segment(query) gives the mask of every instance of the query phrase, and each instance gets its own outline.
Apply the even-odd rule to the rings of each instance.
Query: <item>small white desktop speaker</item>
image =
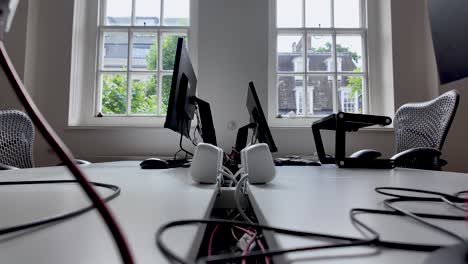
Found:
[[[241,151],[241,160],[244,173],[248,175],[248,179],[249,183],[254,184],[264,184],[272,181],[276,175],[276,171],[272,156],[269,148],[267,144],[262,143],[253,145],[246,148]]]
[[[217,182],[218,175],[219,175],[223,165],[223,153],[224,153],[222,149],[213,145],[204,143],[199,143],[195,150],[193,159],[190,168],[190,173],[194,181],[200,183],[213,184]]]

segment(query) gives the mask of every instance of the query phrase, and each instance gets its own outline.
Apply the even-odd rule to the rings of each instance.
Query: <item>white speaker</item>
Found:
[[[270,150],[267,144],[262,143],[250,146],[246,148],[241,151],[241,160],[244,173],[248,175],[248,179],[249,183],[254,184],[262,184],[270,182],[273,180],[276,174],[276,170]]]
[[[223,162],[223,150],[213,145],[204,143],[200,143],[196,147],[190,169],[190,173],[192,178],[195,182],[202,183],[213,184],[217,182],[218,176],[222,170]]]

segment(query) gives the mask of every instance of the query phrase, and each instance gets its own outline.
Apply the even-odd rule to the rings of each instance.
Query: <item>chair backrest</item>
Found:
[[[400,107],[396,113],[394,118],[396,141],[396,154],[412,148],[421,147],[430,147],[441,150],[457,109],[459,101],[459,95],[456,90],[452,90],[428,102],[416,103],[409,103]]]
[[[21,168],[33,168],[33,162],[34,126],[30,118],[23,112],[15,110],[0,110],[0,164]]]

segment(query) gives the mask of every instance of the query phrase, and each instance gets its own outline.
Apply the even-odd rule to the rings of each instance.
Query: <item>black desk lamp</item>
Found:
[[[55,133],[40,112],[29,95],[17,73],[8,55],[4,45],[4,41],[5,33],[8,32],[16,10],[19,0],[0,0],[0,64],[18,98],[37,128],[70,171],[83,189],[104,220],[113,236],[122,258],[123,263],[133,264],[134,261],[126,241],[119,227],[105,204],[87,180],[82,171],[73,161],[71,153],[65,145]]]

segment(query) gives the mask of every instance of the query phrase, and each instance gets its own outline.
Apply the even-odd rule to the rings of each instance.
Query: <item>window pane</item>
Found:
[[[335,28],[359,28],[361,23],[360,22],[360,0],[335,0],[334,5],[335,12],[334,16],[335,20]]]
[[[302,35],[278,35],[277,39],[278,63],[278,72],[304,72],[303,44],[303,39]]]
[[[132,61],[132,70],[157,70],[158,61],[157,33],[143,32],[134,32],[133,35]]]
[[[164,0],[164,26],[188,26],[189,24],[190,3],[189,0]]]
[[[308,40],[308,49],[307,54],[308,64],[308,71],[314,72],[321,71],[334,72],[334,62],[332,49],[333,41],[331,35],[326,35],[308,34],[307,38]]]
[[[127,66],[128,58],[128,32],[105,32],[103,35],[103,41],[102,62],[102,69],[107,70],[126,70]]]
[[[156,26],[160,25],[161,0],[136,0],[135,13],[135,25],[142,26]]]
[[[105,18],[104,25],[114,25],[127,26],[131,24],[132,1],[133,0],[106,0]]]
[[[363,105],[362,94],[363,84],[363,80],[362,76],[350,76],[338,75],[338,91],[339,107],[340,111],[354,113],[362,113]]]
[[[131,112],[135,114],[157,114],[157,105],[158,101],[157,96],[157,76],[154,74],[147,74],[135,73],[137,74],[132,74],[131,79],[132,96],[131,101]]]
[[[302,14],[303,14],[302,7],[302,0],[277,0],[277,27],[282,28],[294,28],[303,27],[303,23]]]
[[[362,40],[361,36],[337,36],[337,41],[338,71],[351,72],[362,72],[362,63],[363,55]]]
[[[306,27],[327,28],[331,27],[331,0],[306,0]]]
[[[164,34],[161,42],[162,48],[162,58],[163,70],[173,70],[174,66],[175,54],[177,47],[177,42],[179,37],[183,37],[184,39],[184,44],[186,48],[188,47],[187,42],[187,36],[184,34]]]
[[[308,102],[307,111],[308,115],[322,116],[332,114],[333,112],[333,76],[308,76],[307,89]]]
[[[172,75],[163,75],[162,78],[162,90],[161,92],[162,96],[161,101],[161,105],[160,114],[162,115],[166,115],[167,113],[167,109],[169,98],[171,88],[172,80]]]
[[[125,114],[127,110],[127,74],[120,74],[102,73],[100,85],[101,83],[102,102],[101,102],[103,114]]]
[[[303,82],[304,78],[303,75],[278,75],[278,113],[279,115],[292,117],[297,116],[304,116],[304,101],[305,103]]]

